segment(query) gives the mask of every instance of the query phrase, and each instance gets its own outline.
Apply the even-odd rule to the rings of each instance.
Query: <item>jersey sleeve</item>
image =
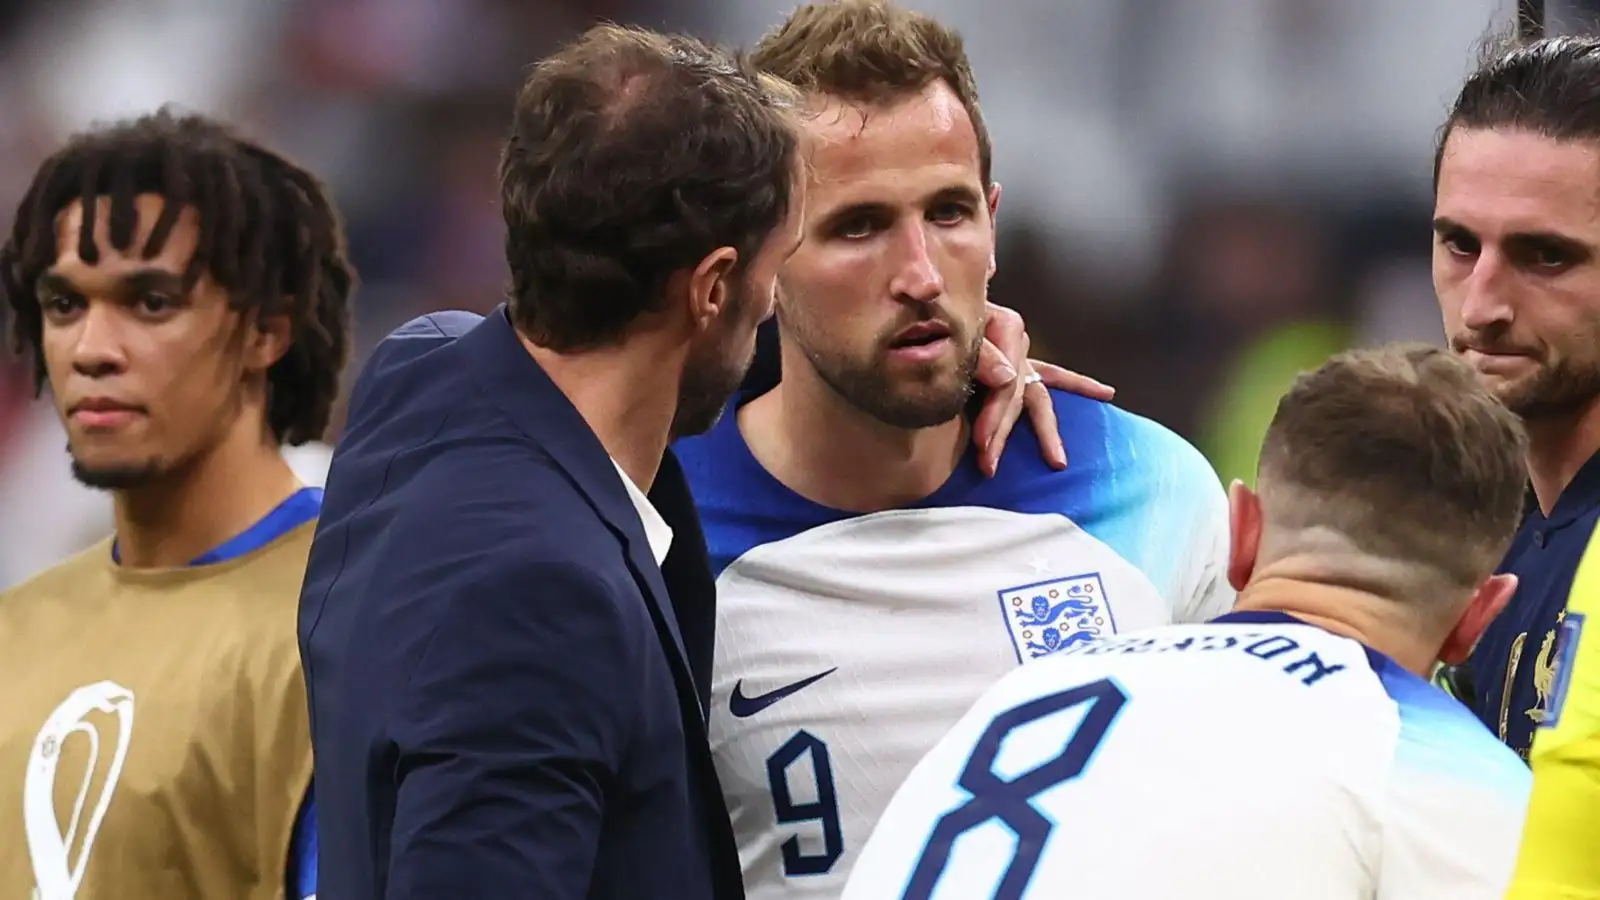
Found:
[[[318,847],[317,821],[313,794],[308,791],[305,801],[301,808],[295,825],[290,852],[289,880],[286,895],[291,900],[315,900],[317,891]]]
[[[1236,593],[1227,578],[1230,538],[1230,519],[1227,495],[1212,464],[1187,440],[1154,421],[1106,406],[1107,443],[1124,474],[1115,479],[1125,485],[1139,485],[1133,493],[1111,500],[1140,510],[1126,518],[1131,528],[1099,536],[1146,573],[1169,604],[1171,621],[1176,624],[1202,623],[1231,611]]]
[[[1167,482],[1157,514],[1176,517],[1183,526],[1174,536],[1182,541],[1180,563],[1174,586],[1172,619],[1175,624],[1206,622],[1231,611],[1237,595],[1227,576],[1231,540],[1229,503],[1226,492],[1210,462],[1197,449],[1170,431],[1165,437],[1170,461],[1162,480]]]
[[[1381,851],[1376,900],[1500,900],[1504,897],[1515,861],[1529,789],[1529,775],[1519,759],[1452,698],[1421,679],[1383,679],[1399,709],[1400,725],[1380,816]]]
[[[1231,611],[1237,595],[1227,576],[1230,548],[1230,520],[1228,499],[1208,464],[1193,477],[1201,480],[1200,499],[1195,512],[1194,565],[1192,571],[1192,581],[1175,612],[1174,621],[1180,623],[1195,623],[1208,621]]]
[[[1600,838],[1600,640],[1588,619],[1600,611],[1600,532],[1595,531],[1577,571],[1560,632],[1556,681],[1547,718],[1536,733],[1530,759],[1534,783],[1510,898],[1518,900],[1592,900],[1600,897],[1600,854],[1595,847]]]

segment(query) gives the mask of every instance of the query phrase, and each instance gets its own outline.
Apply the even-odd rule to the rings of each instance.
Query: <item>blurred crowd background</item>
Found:
[[[1121,405],[1159,420],[1198,443],[1225,477],[1246,476],[1277,398],[1294,373],[1347,346],[1391,339],[1441,339],[1429,278],[1431,170],[1434,136],[1482,38],[1509,21],[1511,0],[906,0],[964,31],[996,148],[995,175],[1003,186],[999,267],[991,298],[1024,311],[1038,355],[1116,384]],[[171,103],[222,117],[289,153],[328,181],[346,217],[363,286],[357,299],[358,358],[400,321],[440,308],[489,309],[500,301],[505,280],[494,168],[516,87],[529,63],[598,18],[684,31],[730,44],[748,44],[779,20],[798,0],[11,0],[0,8],[0,202],[9,217],[43,156],[75,129]],[[108,501],[71,483],[59,424],[15,359],[0,353],[0,589],[50,565],[109,531]],[[1552,2],[1553,31],[1600,20],[1600,0]],[[313,446],[297,458],[315,481],[328,450]]]

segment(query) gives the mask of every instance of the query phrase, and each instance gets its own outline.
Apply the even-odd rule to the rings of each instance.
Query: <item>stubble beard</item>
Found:
[[[952,328],[952,340],[966,342],[951,372],[945,360],[907,374],[896,375],[882,351],[866,364],[852,362],[806,347],[806,355],[822,381],[851,406],[874,419],[892,427],[909,430],[929,428],[945,424],[963,414],[973,394],[981,339],[964,338],[963,332]]]

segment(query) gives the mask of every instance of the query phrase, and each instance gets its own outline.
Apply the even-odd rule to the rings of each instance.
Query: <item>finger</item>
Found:
[[[1004,388],[1017,378],[1017,369],[1000,348],[986,338],[981,346],[975,376],[980,384],[995,390]]]
[[[1012,387],[998,393],[989,403],[999,408],[993,431],[980,450],[980,464],[987,475],[994,476],[1010,435],[1024,409],[1024,400],[1028,392],[1019,379]]]
[[[1003,410],[999,395],[991,395],[984,403],[973,423],[971,440],[977,452],[977,463],[981,471],[986,475],[992,475],[989,449]]]
[[[997,347],[1015,371],[1025,371],[1031,341],[1021,314],[1009,308],[989,303],[987,309],[984,336]]]
[[[1048,464],[1059,470],[1067,467],[1067,457],[1050,394],[1041,381],[1040,385],[1031,385],[1024,391],[1024,405],[1039,440],[1041,451]]]
[[[1067,391],[1083,396],[1104,401],[1110,401],[1115,396],[1115,388],[1088,376],[1039,360],[1030,360],[1031,367],[1042,377],[1042,383],[1049,387]]]
[[[999,426],[1005,407],[1013,392],[1008,387],[989,392],[973,422],[972,433],[972,441],[978,452],[978,465],[986,474],[990,473],[989,449]]]

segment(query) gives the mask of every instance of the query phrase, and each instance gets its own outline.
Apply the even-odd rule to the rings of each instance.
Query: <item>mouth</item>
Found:
[[[126,425],[145,414],[143,409],[135,405],[104,398],[90,398],[72,405],[68,410],[68,418],[75,423],[91,431],[113,430]]]
[[[951,332],[948,326],[941,322],[930,321],[916,324],[901,331],[890,341],[890,350],[897,350],[910,348],[927,347],[950,339]]]
[[[1497,374],[1503,371],[1517,368],[1536,361],[1533,355],[1523,351],[1506,348],[1491,348],[1475,346],[1466,346],[1461,350],[1462,358],[1480,372],[1487,374]]]
[[[1456,347],[1463,355],[1481,357],[1530,357],[1534,355],[1529,351],[1515,347],[1478,344],[1463,344]]]
[[[942,322],[931,321],[919,323],[901,331],[889,342],[889,355],[891,359],[910,364],[930,364],[942,359],[953,343],[953,336],[949,327]]]

